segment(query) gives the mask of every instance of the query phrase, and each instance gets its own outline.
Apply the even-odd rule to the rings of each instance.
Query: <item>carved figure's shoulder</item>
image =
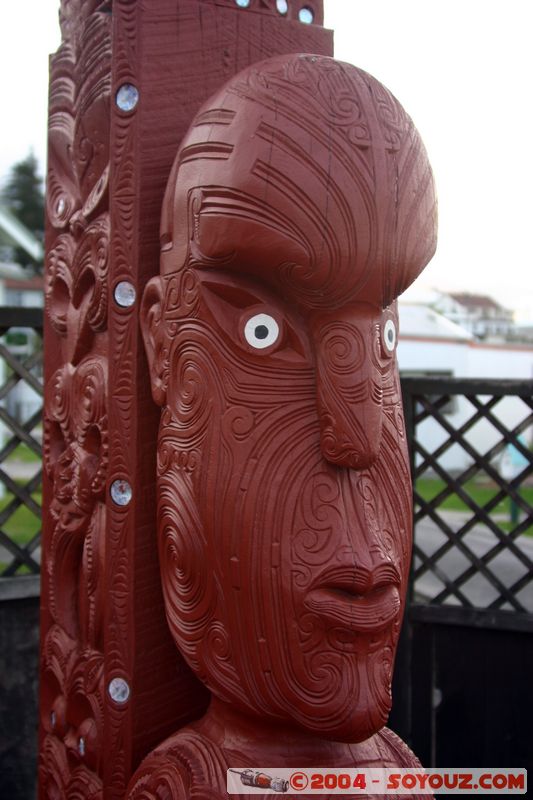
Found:
[[[126,796],[128,800],[190,800],[219,800],[227,798],[226,785],[226,764],[221,749],[199,733],[190,729],[184,729],[166,740],[146,757],[131,779]]]
[[[395,768],[422,768],[421,763],[405,742],[395,733],[387,728],[382,728],[374,738],[380,751],[382,761],[380,766]],[[433,800],[433,795],[423,795],[413,794],[411,795],[390,795],[390,800],[428,800]]]
[[[385,727],[377,735],[379,738],[381,745],[388,749],[391,765],[397,766],[403,768],[413,767],[414,768],[421,768],[421,764],[415,755],[404,741],[395,733],[391,730]]]

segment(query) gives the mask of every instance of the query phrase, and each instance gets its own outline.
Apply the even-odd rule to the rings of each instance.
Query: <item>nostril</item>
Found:
[[[348,462],[358,462],[361,454],[352,447],[340,444],[333,430],[328,428],[321,434],[321,449],[326,459],[332,463],[339,465],[344,465]]]
[[[362,469],[367,468],[373,464],[379,454],[379,447],[377,442],[371,441],[365,436],[358,436],[353,430],[347,435],[335,425],[332,418],[328,413],[321,418],[321,448],[323,455],[330,463],[354,469]]]

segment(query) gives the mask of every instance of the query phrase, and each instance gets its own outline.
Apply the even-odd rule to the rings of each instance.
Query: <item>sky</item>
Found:
[[[369,71],[395,94],[417,125],[425,143],[435,175],[439,200],[439,243],[437,254],[416,284],[448,291],[464,291],[488,294],[516,313],[516,318],[533,320],[533,259],[531,242],[533,226],[533,109],[531,84],[533,80],[533,48],[531,44],[532,0],[332,0],[325,0],[326,26],[335,30],[335,56]],[[56,49],[60,38],[57,20],[58,0],[27,0],[17,3],[2,2],[0,13],[0,50],[2,123],[0,127],[0,185],[5,179],[11,165],[33,150],[44,174],[46,154],[46,121],[48,54]]]

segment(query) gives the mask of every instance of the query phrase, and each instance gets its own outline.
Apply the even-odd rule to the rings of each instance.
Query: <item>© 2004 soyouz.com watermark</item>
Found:
[[[384,769],[276,768],[230,768],[227,772],[227,794],[260,794],[271,793],[328,794],[365,795],[370,792],[374,794],[410,795],[414,792],[419,795],[449,794],[500,795],[527,794],[527,771],[523,769],[443,769],[400,769],[390,768]]]

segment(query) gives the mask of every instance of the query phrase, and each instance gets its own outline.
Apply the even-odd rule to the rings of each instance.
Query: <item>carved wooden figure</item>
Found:
[[[398,332],[396,299],[418,275],[435,251],[436,207],[432,175],[421,139],[403,108],[378,81],[358,68],[313,54],[274,57],[242,71],[204,104],[183,140],[171,172],[162,208],[160,276],[150,281],[143,298],[142,325],[155,401],[162,407],[158,446],[158,545],[166,615],[173,638],[193,671],[212,693],[211,704],[202,719],[176,731],[147,757],[130,783],[129,797],[136,800],[226,796],[226,768],[240,766],[410,766],[418,763],[405,744],[384,727],[391,706],[391,681],[411,551],[411,487],[395,350]]]
[[[301,51],[332,54],[332,35],[322,27],[322,0],[288,0],[286,13],[281,13],[275,0],[252,0],[247,8],[231,0],[59,0],[63,44],[51,59],[47,214],[45,391],[41,658],[40,799],[123,800],[130,777],[144,757],[167,736],[204,712],[209,695],[177,650],[166,623],[156,548],[156,443],[159,409],[153,404],[137,315],[144,286],[159,270],[158,231],[162,196],[177,147],[202,103],[230,77],[253,62],[278,53]],[[298,14],[303,4],[314,9],[314,25],[302,24]]]

